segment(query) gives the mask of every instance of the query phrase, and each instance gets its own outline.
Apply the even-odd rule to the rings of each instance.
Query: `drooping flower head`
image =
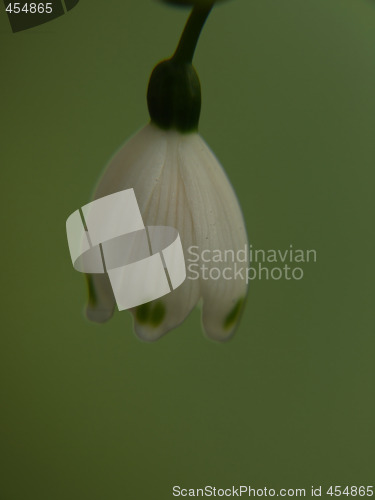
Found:
[[[220,163],[197,131],[201,107],[200,82],[192,61],[198,37],[213,4],[205,2],[204,6],[198,5],[194,7],[176,51],[171,58],[158,64],[151,74],[147,96],[151,122],[124,144],[110,161],[95,191],[94,200],[127,189],[134,188],[145,226],[172,226],[179,231],[187,266],[187,278],[181,286],[163,297],[132,309],[136,334],[143,340],[154,341],[183,322],[198,302],[202,300],[202,321],[204,330],[209,338],[219,341],[224,341],[231,337],[239,321],[247,291],[246,271],[248,267],[247,256],[239,262],[232,259],[219,258],[228,254],[235,255],[247,246],[247,237],[243,217],[234,191]],[[107,321],[112,315],[115,308],[115,300],[107,274],[87,274],[89,287],[88,318],[98,322]]]

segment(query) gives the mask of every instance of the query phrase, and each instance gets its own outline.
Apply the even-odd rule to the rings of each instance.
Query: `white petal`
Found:
[[[224,262],[212,262],[208,263],[200,262],[210,268],[217,268],[218,272],[213,273],[213,279],[201,280],[201,287],[203,299],[203,311],[202,315],[203,325],[207,335],[214,340],[224,341],[231,337],[236,327],[247,292],[246,273],[248,265],[247,237],[243,217],[234,191],[225,173],[215,156],[200,136],[195,134],[187,136],[181,144],[179,152],[182,177],[184,183],[193,220],[196,243],[199,248],[198,253],[207,250],[206,254],[212,256],[213,251],[233,251],[235,259]],[[237,262],[237,250],[243,250],[244,262]],[[243,271],[235,278],[235,265]],[[224,268],[229,268],[224,275]],[[224,279],[228,276],[232,279]]]
[[[135,193],[143,216],[147,195],[151,194],[154,188],[158,183],[164,166],[167,146],[167,141],[166,132],[153,125],[149,124],[132,137],[118,150],[110,161],[103,174],[98,184],[95,192],[94,199],[100,198],[122,190],[133,188]]]
[[[125,144],[115,155],[109,164],[97,188],[95,195],[96,199],[121,190],[133,188],[135,193],[144,222],[146,226],[172,226],[178,230],[185,253],[186,248],[194,244],[193,224],[182,179],[179,173],[178,162],[178,151],[179,145],[184,136],[177,132],[171,131],[164,131],[151,124],[145,127]],[[181,286],[169,294],[157,300],[132,310],[137,336],[146,341],[158,340],[161,336],[181,323],[193,309],[200,297],[200,285],[198,281],[193,282],[186,280]]]

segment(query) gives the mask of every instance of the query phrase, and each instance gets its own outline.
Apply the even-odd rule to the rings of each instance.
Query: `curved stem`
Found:
[[[214,5],[214,0],[212,2],[208,3],[206,7],[198,6],[194,7],[188,20],[185,27],[176,50],[172,59],[178,60],[184,62],[192,62],[196,47],[203,27]]]

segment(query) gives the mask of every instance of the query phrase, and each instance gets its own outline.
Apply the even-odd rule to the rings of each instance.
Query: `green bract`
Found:
[[[149,111],[152,122],[164,129],[175,129],[181,132],[197,131],[201,107],[201,89],[198,75],[192,64],[194,54],[201,31],[214,4],[213,0],[201,3],[194,5],[175,52],[171,58],[158,64],[153,71],[150,78],[147,97]]]
[[[169,129],[173,128],[183,132],[189,132],[197,130],[200,115],[201,105],[201,90],[199,78],[193,66],[190,62],[179,61],[173,58],[158,64],[153,71],[150,78],[147,97],[149,112],[152,121],[160,127],[164,129]]]

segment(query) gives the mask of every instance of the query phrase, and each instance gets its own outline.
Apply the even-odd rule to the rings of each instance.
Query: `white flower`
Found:
[[[137,335],[143,340],[154,341],[170,330],[182,323],[201,298],[203,327],[208,337],[218,341],[224,341],[231,337],[237,325],[247,291],[246,276],[248,261],[234,264],[232,260],[225,262],[203,262],[216,254],[244,249],[247,244],[247,236],[241,211],[235,194],[219,162],[198,133],[182,133],[175,130],[164,130],[150,123],[128,141],[113,157],[96,189],[95,199],[123,190],[133,188],[146,226],[172,226],[179,231],[187,265],[187,278],[181,286],[166,296],[132,310]],[[108,320],[113,313],[115,301],[107,275],[89,275],[90,299],[86,314],[90,319],[100,322]],[[195,247],[194,253],[204,257],[195,263],[194,271],[203,265],[216,268],[214,278],[204,279],[200,272],[200,279],[191,279],[197,275],[189,271],[190,247]],[[242,267],[243,274],[235,273]]]

